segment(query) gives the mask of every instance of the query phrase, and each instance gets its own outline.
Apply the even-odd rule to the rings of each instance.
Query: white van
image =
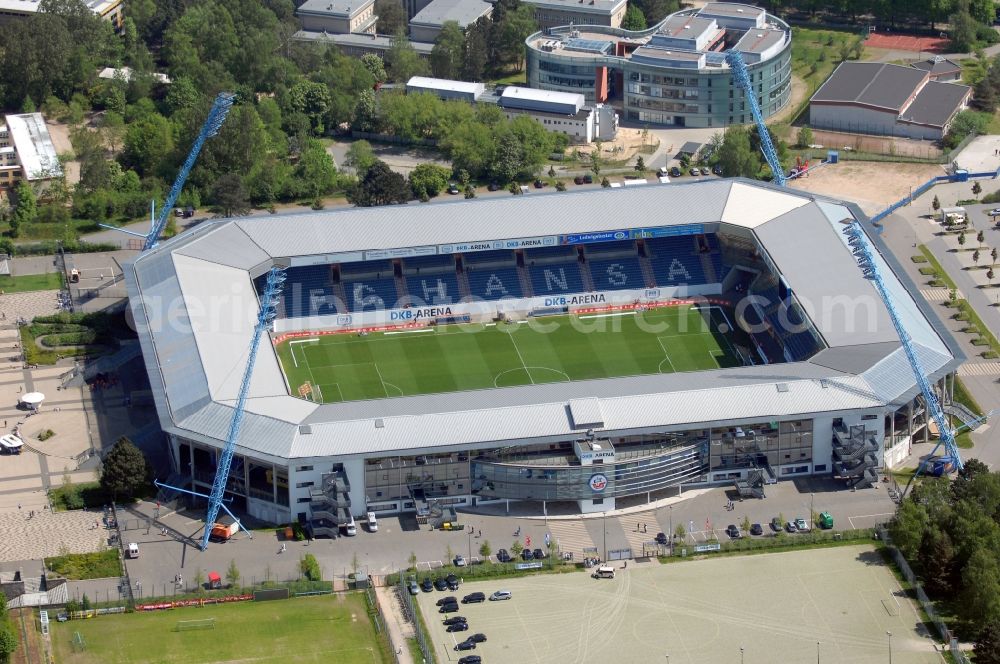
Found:
[[[357,529],[355,521],[352,515],[348,523],[344,527],[346,536],[352,537],[357,534]]]
[[[610,566],[599,566],[596,570],[592,575],[593,578],[599,579],[603,578],[614,579],[615,577],[615,569]]]
[[[374,512],[369,511],[366,515],[366,519],[369,532],[373,533],[378,531],[378,524],[376,516]]]
[[[127,545],[128,556],[131,560],[139,557],[139,547],[137,543],[131,542]]]
[[[0,452],[8,454],[20,454],[23,446],[23,441],[18,436],[12,435],[5,435],[0,438]]]

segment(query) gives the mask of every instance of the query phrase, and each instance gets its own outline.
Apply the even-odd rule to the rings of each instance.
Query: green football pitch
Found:
[[[740,365],[728,338],[729,322],[718,307],[702,308],[683,306],[636,312],[533,318],[520,323],[442,325],[367,334],[347,333],[298,338],[278,344],[277,350],[293,395],[300,395],[302,386],[309,383],[314,401],[337,402],[649,374],[695,371]]]
[[[275,664],[289,662],[355,664],[379,664],[392,660],[378,640],[362,594],[347,594],[256,602],[243,602],[176,609],[146,613],[129,613],[51,624],[51,640],[57,662],[72,664],[120,664],[237,662],[259,664]],[[178,622],[214,618],[214,629],[178,631]],[[73,646],[77,632],[85,646]]]

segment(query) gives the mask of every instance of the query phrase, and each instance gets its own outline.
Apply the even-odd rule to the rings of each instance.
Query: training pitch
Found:
[[[256,664],[287,662],[336,662],[340,664],[381,664],[388,661],[380,649],[361,594],[352,594],[260,602],[252,601],[141,613],[111,615],[51,624],[51,638],[57,662],[71,664],[252,662]],[[178,621],[215,618],[215,629],[176,631]],[[86,648],[74,653],[72,641],[76,632],[82,634]]]
[[[704,370],[740,365],[728,339],[730,324],[720,309],[679,306],[652,310],[534,318],[517,323],[449,324],[366,334],[348,333],[300,337],[282,343],[276,348],[293,394],[306,396],[301,388],[308,383],[309,398],[322,402],[348,401],[649,374]]]
[[[922,619],[877,551],[867,544],[767,554],[713,558],[662,565],[614,562],[618,572],[615,579],[592,579],[588,573],[552,574],[463,584],[456,593],[420,593],[420,607],[439,661],[455,661],[459,655],[452,647],[473,633],[484,633],[488,639],[473,651],[487,662],[606,664],[610,662],[667,662],[671,664],[741,663],[756,664],[821,661],[825,664],[884,664],[889,658],[889,631],[894,664],[942,662],[922,628]],[[459,606],[458,614],[468,619],[469,632],[447,633],[434,602],[446,594],[461,596],[478,590],[488,594],[500,588],[512,591],[512,600]]]

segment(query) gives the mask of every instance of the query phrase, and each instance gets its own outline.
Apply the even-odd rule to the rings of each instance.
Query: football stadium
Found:
[[[928,437],[927,419],[918,387],[887,311],[859,267],[843,230],[856,219],[871,228],[856,206],[740,178],[705,181],[221,220],[206,223],[139,256],[125,271],[130,301],[162,429],[169,435],[174,484],[208,492],[235,408],[268,273],[278,266],[287,276],[265,344],[257,355],[226,493],[235,509],[272,523],[303,522],[322,537],[364,513],[414,512],[432,522],[453,518],[454,508],[519,501],[543,511],[556,501],[590,513],[658,499],[685,486],[728,485],[746,496],[762,495],[766,484],[811,475],[838,477],[846,488],[871,486],[881,469],[905,457],[911,442]],[[954,372],[963,359],[955,343],[873,232],[866,233],[921,361],[945,401],[953,390]]]

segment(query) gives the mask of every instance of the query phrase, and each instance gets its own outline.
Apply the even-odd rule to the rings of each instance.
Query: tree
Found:
[[[291,109],[306,116],[309,120],[312,131],[318,135],[326,133],[326,117],[330,110],[332,101],[329,88],[325,84],[307,80],[301,80],[291,87],[288,94]]]
[[[935,195],[932,201],[932,209],[936,212],[940,209],[941,205],[938,197]]]
[[[427,63],[415,51],[404,32],[400,31],[393,36],[392,44],[386,55],[385,61],[391,80],[397,83],[406,83],[411,77],[428,73]]]
[[[675,529],[673,535],[679,540],[683,542],[685,538],[687,533],[685,528],[682,524],[678,524]]]
[[[985,548],[978,548],[971,555],[962,573],[962,580],[964,588],[963,597],[964,610],[967,615],[974,616],[983,623],[1000,621],[1000,565],[993,552]]]
[[[975,249],[972,256],[974,263],[974,264],[978,265],[978,261],[980,257],[980,253],[978,249]]]
[[[643,157],[639,156],[636,161],[635,167],[634,167],[637,172],[642,173],[646,172],[646,166]]]
[[[621,28],[626,30],[637,31],[645,30],[647,26],[646,18],[639,7],[633,4],[629,4],[621,24]]]
[[[203,570],[199,567],[196,572],[193,580],[196,586],[196,592],[201,593],[205,590],[205,576]]]
[[[518,558],[524,549],[524,547],[519,540],[515,540],[512,544],[510,548],[510,552],[513,558]]]
[[[446,21],[442,26],[440,31],[435,40],[430,56],[431,71],[435,77],[450,79],[462,78],[464,64],[463,60],[465,47],[465,36],[460,25],[455,21]]]
[[[969,13],[967,9],[968,3],[959,2],[958,6],[958,10],[949,17],[948,21],[951,27],[949,34],[951,41],[951,50],[957,52],[965,53],[970,51],[976,42],[976,36],[977,26],[975,21]]]
[[[973,184],[972,188],[972,192],[974,196],[978,198],[979,194],[982,192],[982,188],[979,182],[977,181]]]
[[[414,570],[416,569],[417,557],[415,552],[411,551],[408,559],[409,569]]]
[[[610,180],[605,176],[602,180],[601,183],[602,188],[610,188],[611,186]]]
[[[594,174],[595,176],[599,176],[601,171],[601,158],[600,151],[596,148],[590,155],[591,168],[590,169]]]
[[[374,9],[374,13],[378,16],[378,34],[393,35],[406,30],[407,24],[407,13],[400,0],[376,0]]]
[[[411,191],[402,175],[391,170],[388,165],[377,159],[370,167],[349,195],[348,199],[357,206],[364,207],[402,203],[407,202],[411,197]]]
[[[410,184],[414,197],[418,199],[431,198],[436,196],[448,186],[451,170],[447,168],[430,163],[421,163],[413,169],[409,177]]]
[[[984,231],[980,230],[979,230],[976,237],[978,245],[981,247],[985,239]]]
[[[387,76],[383,60],[377,55],[373,53],[367,53],[361,57],[361,62],[372,76],[375,80],[376,85],[379,85],[387,80]]]
[[[760,170],[760,159],[751,147],[749,132],[741,126],[730,126],[725,130],[722,144],[718,151],[718,162],[722,169],[725,177],[740,177],[755,178]]]
[[[966,243],[966,235],[965,231],[961,231],[958,236],[957,240],[960,247],[964,247]]]
[[[364,132],[372,132],[376,131],[378,119],[377,103],[374,91],[366,88],[358,93],[353,115],[352,128],[357,131]]]
[[[226,579],[232,586],[237,587],[241,577],[240,572],[234,559],[231,559],[230,563],[226,572]]]
[[[227,173],[218,178],[212,188],[211,200],[214,205],[220,212],[223,217],[241,216],[249,213],[250,207],[247,193],[241,178],[233,173]]]
[[[0,662],[5,662],[9,661],[10,656],[15,652],[19,644],[19,640],[13,632],[12,626],[8,620],[0,621]]]
[[[483,79],[489,59],[488,46],[492,25],[490,18],[482,17],[475,23],[466,27],[463,46],[463,58],[462,79],[469,81],[478,81]]]
[[[37,202],[34,192],[30,185],[25,179],[18,183],[16,190],[16,201],[10,220],[11,236],[16,238],[19,235],[20,229],[23,225],[30,224],[36,221],[38,215]]]
[[[925,586],[934,595],[945,596],[953,591],[956,583],[955,573],[956,561],[956,553],[948,533],[931,529],[925,532],[918,554],[918,558]]]
[[[135,490],[144,484],[147,474],[147,467],[144,455],[128,438],[123,436],[117,440],[114,446],[104,459],[100,475],[100,486],[116,499],[119,494],[123,494],[131,498]]]
[[[992,248],[990,254],[992,261],[992,265],[995,265],[997,261],[998,257],[998,252],[997,248]]]
[[[926,508],[912,500],[904,500],[899,508],[895,519],[890,526],[889,530],[893,541],[899,550],[909,559],[914,560],[923,539],[923,535],[929,523],[929,517]]]
[[[314,199],[331,193],[336,189],[338,182],[336,166],[332,158],[319,140],[311,139],[302,151],[294,172],[294,178],[299,187],[299,195]]]
[[[368,141],[362,139],[354,141],[348,149],[345,156],[344,165],[353,168],[359,178],[363,178],[367,171],[377,160],[371,145]]]
[[[808,147],[814,141],[811,129],[807,126],[800,127],[798,134],[798,138],[797,142],[799,147]]]
[[[491,546],[489,540],[485,540],[479,547],[479,553],[482,558],[486,559],[491,555],[492,551]]]
[[[525,41],[528,36],[538,31],[538,25],[534,17],[534,9],[531,5],[523,4],[518,0],[501,0],[501,4],[506,4],[506,11],[494,12],[494,24],[497,28],[498,38],[494,40],[496,51],[496,62],[502,65],[513,65],[518,72],[522,69],[524,58]]]
[[[160,170],[169,163],[167,158],[174,152],[174,129],[170,121],[158,113],[154,112],[129,123],[125,136],[122,157],[122,162],[125,167],[134,169],[140,176],[158,175]]]
[[[996,621],[990,621],[984,625],[978,636],[974,646],[974,659],[977,664],[1000,664],[1000,622]]]

